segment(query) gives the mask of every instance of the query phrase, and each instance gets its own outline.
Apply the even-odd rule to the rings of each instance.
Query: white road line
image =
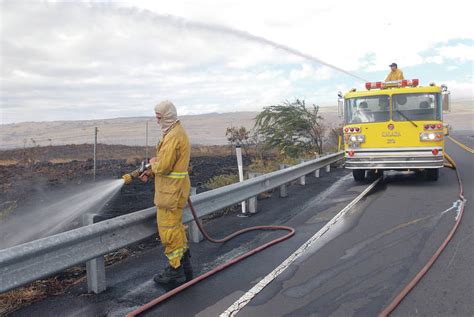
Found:
[[[244,307],[260,292],[270,283],[285,270],[309,248],[319,239],[340,219],[376,185],[382,178],[378,178],[359,195],[345,207],[312,237],[302,245],[283,262],[276,268],[266,276],[252,288],[235,302],[224,312],[219,316],[221,317],[234,316]]]
[[[318,204],[328,198],[328,196],[337,191],[340,186],[347,181],[351,179],[352,179],[352,174],[348,174],[338,180],[325,190],[321,193],[316,196],[312,199],[306,202],[306,204],[302,206],[302,210],[304,211],[308,209],[308,208],[312,208],[315,204]]]

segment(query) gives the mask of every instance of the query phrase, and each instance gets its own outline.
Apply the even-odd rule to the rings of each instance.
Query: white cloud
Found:
[[[286,99],[301,96],[314,99],[317,103],[321,100],[333,100],[337,86],[351,88],[345,81],[360,83],[330,68],[284,51],[288,48],[310,54],[323,61],[354,72],[387,70],[388,62],[397,61],[402,68],[430,61],[443,64],[444,58],[472,61],[472,47],[462,44],[442,47],[425,60],[419,54],[442,40],[473,37],[470,25],[470,11],[463,8],[468,2],[447,6],[435,1],[428,7],[423,3],[398,1],[396,13],[375,1],[348,1],[344,3],[320,3],[313,1],[201,1],[129,1],[117,3],[39,2],[1,1],[1,93],[2,122],[37,120],[37,110],[42,109],[41,119],[60,119],[93,118],[115,115],[119,116],[142,115],[159,99],[170,98],[180,105],[182,114],[217,111],[251,110]],[[434,30],[426,26],[441,20],[445,22],[442,28]],[[316,88],[302,87],[298,81],[318,83]],[[271,46],[269,40],[285,45],[279,49]],[[327,80],[333,84],[323,87]],[[189,21],[174,17],[181,16]]]
[[[438,49],[439,54],[445,58],[454,59],[458,60],[462,62],[469,61],[474,61],[474,46],[470,46],[463,44],[458,44],[454,46],[445,46]]]
[[[299,69],[293,69],[289,75],[289,79],[294,81],[301,80],[325,80],[330,79],[334,75],[334,71],[329,67],[325,66],[316,67],[312,65],[307,63],[303,63]]]
[[[229,0],[219,1],[203,0],[198,3],[191,1],[130,1],[129,4],[146,8],[158,13],[165,13],[184,17],[189,19],[224,25],[256,34],[313,55],[323,60],[349,70],[357,70],[362,66],[359,59],[369,52],[377,52],[372,70],[387,70],[389,62],[397,61],[403,67],[421,64],[424,59],[418,54],[439,42],[453,38],[472,38],[472,30],[470,2],[466,0],[453,2],[448,5],[442,0],[431,1],[429,6],[423,1],[400,0],[387,6],[375,0],[331,2],[303,1],[278,1],[264,0],[260,1],[242,0],[237,2]],[[437,21],[443,21],[442,26],[433,28]]]
[[[436,81],[436,83],[445,84],[448,88],[451,93],[451,98],[454,99],[473,99],[474,97],[474,82],[471,77],[471,79],[463,82],[457,81],[441,81],[443,80]]]
[[[443,62],[443,57],[438,55],[436,56],[430,56],[426,58],[425,57],[425,62],[427,63],[442,64]]]
[[[430,62],[434,63],[441,64],[446,60],[449,59],[453,60],[457,62],[470,62],[474,61],[474,46],[470,46],[465,44],[460,43],[456,45],[448,45],[439,47],[434,50],[435,55],[430,56],[425,59],[426,62]]]
[[[234,37],[226,38],[220,33],[188,25],[181,20],[128,9],[117,9],[114,5],[50,4],[32,4],[4,3],[2,8],[8,12],[7,31],[3,30],[2,49],[2,122],[39,119],[34,109],[43,109],[41,119],[78,118],[78,109],[84,109],[80,115],[92,118],[114,114],[120,116],[148,114],[141,112],[148,104],[151,112],[153,103],[162,98],[170,98],[180,105],[182,114],[203,112],[239,110],[236,105],[243,107],[257,107],[266,102],[275,102],[290,95],[293,89],[284,72],[278,69],[278,65],[301,60],[268,46],[259,45]],[[32,18],[35,24],[28,23]]]

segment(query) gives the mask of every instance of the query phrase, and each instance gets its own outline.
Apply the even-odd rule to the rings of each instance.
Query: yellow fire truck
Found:
[[[340,115],[344,117],[343,136],[346,168],[352,169],[354,180],[361,182],[387,170],[410,170],[423,172],[427,180],[434,181],[438,179],[439,169],[443,167],[444,139],[443,111],[449,111],[449,92],[444,85],[438,86],[433,83],[427,86],[419,86],[419,79],[384,82],[369,82],[365,84],[366,90],[358,91],[354,88],[343,96],[339,93],[338,107]]]

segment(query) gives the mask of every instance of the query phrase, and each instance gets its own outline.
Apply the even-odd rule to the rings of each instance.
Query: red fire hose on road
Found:
[[[290,233],[266,243],[239,256],[227,262],[222,264],[211,270],[203,274],[156,298],[144,305],[126,315],[128,317],[136,316],[166,300],[184,290],[214,274],[231,266],[242,260],[263,250],[269,247],[285,240],[289,238],[295,234],[295,230],[293,228],[286,226],[256,226],[243,229],[235,232],[221,239],[215,239],[209,236],[209,235],[204,229],[198,217],[190,199],[188,199],[188,204],[194,219],[199,229],[207,241],[214,243],[223,243],[228,241],[239,235],[252,231],[261,230],[285,230]]]
[[[463,195],[464,191],[463,185],[461,179],[459,172],[453,159],[449,155],[445,154],[445,157],[451,165],[451,166],[456,172],[457,177],[459,186],[459,197],[461,201],[460,211],[454,224],[451,230],[446,238],[441,245],[425,265],[416,275],[388,305],[379,313],[378,317],[386,317],[390,315],[408,294],[419,282],[423,277],[430,269],[434,263],[439,257],[453,237],[461,222],[464,213],[465,201],[466,201]]]
[[[188,199],[188,203],[193,216],[199,229],[202,233],[205,239],[213,243],[223,243],[235,237],[248,232],[258,230],[285,230],[290,232],[281,237],[266,243],[239,256],[225,263],[220,265],[215,268],[172,290],[160,296],[126,315],[128,317],[136,316],[157,305],[193,285],[242,260],[267,248],[289,238],[295,234],[295,230],[287,226],[256,226],[243,229],[221,239],[215,239],[209,236],[203,227],[198,217],[190,199]],[[455,163],[447,154],[446,156],[447,160],[452,165],[448,166],[455,169],[459,185],[459,197],[461,201],[460,212],[453,227],[444,241],[427,263],[417,274],[389,304],[379,315],[379,317],[387,317],[402,301],[407,295],[418,283],[429,270],[444,250],[454,235],[460,224],[464,213],[465,202],[463,185]]]

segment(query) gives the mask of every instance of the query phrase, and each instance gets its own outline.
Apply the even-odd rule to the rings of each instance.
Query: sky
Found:
[[[474,99],[474,25],[469,1],[297,1],[200,0],[196,1],[0,1],[0,103],[2,124],[30,121],[81,120],[136,116],[152,116],[154,105],[165,98],[174,101],[180,115],[240,111],[257,111],[266,106],[297,98],[322,106],[335,105],[338,91],[346,91],[352,88],[363,89],[364,81],[381,81],[388,74],[390,63],[397,62],[407,78],[419,78],[423,85],[431,82],[448,84],[453,99]]]

